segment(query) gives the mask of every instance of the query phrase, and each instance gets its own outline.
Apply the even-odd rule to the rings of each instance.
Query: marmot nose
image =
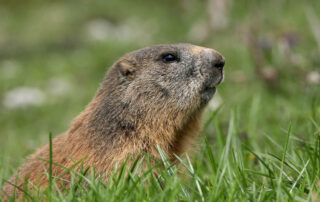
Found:
[[[223,56],[220,54],[215,52],[214,54],[214,58],[212,62],[213,67],[219,69],[217,70],[222,71],[225,64],[225,60]]]

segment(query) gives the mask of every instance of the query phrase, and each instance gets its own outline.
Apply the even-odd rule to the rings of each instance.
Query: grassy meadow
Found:
[[[203,120],[203,129],[195,152],[190,154],[190,161],[186,158],[181,165],[185,169],[178,169],[163,159],[165,170],[160,170],[161,178],[156,180],[149,170],[141,176],[136,173],[140,160],[132,167],[123,166],[110,179],[110,184],[105,184],[82,171],[74,174],[73,181],[67,191],[56,192],[47,190],[25,200],[40,201],[45,198],[53,201],[320,201],[320,2],[316,0],[301,1],[297,0],[272,0],[266,1],[244,0],[228,0],[225,9],[209,10],[210,3],[204,0],[146,1],[141,0],[79,1],[0,0],[0,187],[36,148],[49,142],[49,132],[56,136],[68,129],[73,118],[81,112],[94,95],[107,70],[117,58],[130,51],[154,44],[169,43],[191,43],[216,49],[226,57],[225,79],[206,111]],[[216,22],[209,17],[217,15],[223,20]],[[126,168],[132,171],[128,177],[122,173]],[[189,177],[181,177],[180,170]]]

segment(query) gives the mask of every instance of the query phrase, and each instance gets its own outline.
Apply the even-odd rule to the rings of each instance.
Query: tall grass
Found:
[[[268,201],[272,200],[281,201],[295,200],[300,201],[319,200],[320,137],[319,132],[319,127],[315,125],[314,137],[307,141],[302,141],[294,135],[293,125],[289,122],[287,131],[282,131],[285,140],[283,145],[279,144],[269,136],[265,144],[266,152],[260,152],[250,146],[250,140],[244,144],[240,137],[234,111],[229,121],[228,127],[225,132],[217,130],[216,137],[221,140],[209,143],[206,137],[199,145],[201,151],[194,153],[193,162],[187,154],[183,157],[177,157],[178,165],[172,165],[159,147],[161,159],[156,166],[146,168],[142,167],[143,162],[148,162],[148,156],[139,157],[130,166],[127,162],[117,168],[110,177],[108,183],[102,183],[102,176],[96,175],[93,168],[83,168],[80,163],[76,163],[78,169],[68,169],[72,174],[72,178],[67,187],[62,187],[55,183],[58,177],[52,175],[52,169],[48,170],[49,189],[41,190],[36,188],[37,192],[25,190],[28,200],[71,201],[160,201],[215,201],[219,200],[232,201]],[[51,157],[48,162],[52,168],[53,162]],[[267,148],[276,148],[281,152],[271,149]],[[49,143],[52,137],[50,133]]]

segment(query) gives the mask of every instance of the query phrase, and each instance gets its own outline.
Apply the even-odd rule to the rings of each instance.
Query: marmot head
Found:
[[[197,46],[189,44],[172,44],[168,45],[158,45],[142,49],[126,54],[121,58],[110,68],[96,97],[102,96],[104,106],[98,110],[106,116],[117,117],[131,116],[131,119],[148,116],[153,117],[158,113],[176,114],[182,112],[191,112],[197,109],[203,108],[215,93],[216,87],[223,79],[223,68],[225,61],[222,55],[212,49]]]
[[[223,57],[216,51],[212,49],[186,44],[178,44],[174,45],[162,45],[154,46],[135,51],[124,56],[114,65],[113,70],[118,72],[118,85],[122,85],[126,87],[123,96],[123,101],[132,101],[143,95],[144,102],[154,103],[155,102],[162,102],[165,104],[176,105],[176,107],[183,109],[190,106],[191,103],[195,103],[200,106],[208,102],[215,92],[216,86],[223,80],[223,68],[225,61]]]

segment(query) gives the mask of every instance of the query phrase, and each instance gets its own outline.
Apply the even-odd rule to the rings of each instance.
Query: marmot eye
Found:
[[[177,61],[179,61],[178,57],[173,54],[166,54],[162,56],[162,58],[163,62],[167,63]]]

